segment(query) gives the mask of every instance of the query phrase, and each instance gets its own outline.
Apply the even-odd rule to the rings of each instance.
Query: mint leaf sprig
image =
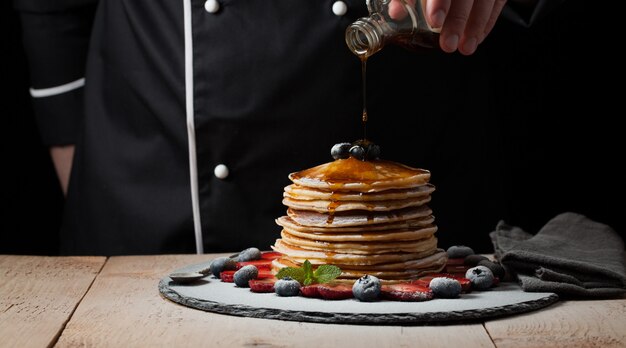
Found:
[[[316,283],[327,283],[338,277],[342,272],[339,267],[332,265],[321,265],[314,271],[311,263],[306,259],[302,266],[303,267],[287,267],[280,269],[276,275],[276,278],[281,279],[289,277],[306,286]]]

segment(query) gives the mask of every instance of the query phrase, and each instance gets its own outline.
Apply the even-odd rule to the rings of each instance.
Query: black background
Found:
[[[495,202],[493,207],[465,207],[466,214],[480,214],[485,209],[506,211],[503,217],[511,224],[518,225],[534,233],[553,216],[564,211],[578,212],[612,226],[624,237],[626,212],[624,200],[626,175],[622,171],[625,154],[624,128],[619,127],[624,97],[620,88],[612,88],[622,84],[622,64],[616,51],[622,39],[608,16],[593,15],[582,1],[568,1],[559,12],[548,21],[529,32],[507,24],[488,39],[499,42],[497,47],[486,42],[476,55],[490,54],[495,76],[488,77],[500,82],[503,104],[497,107],[504,112],[489,129],[503,129],[510,133],[496,136],[494,146],[499,146],[508,159],[497,167],[509,178],[505,183],[498,183],[511,199],[507,202]],[[27,65],[21,44],[18,19],[9,2],[5,1],[2,6],[4,33],[3,84],[8,87],[3,94],[2,126],[4,183],[3,187],[2,230],[0,240],[0,253],[54,255],[58,253],[59,230],[63,206],[63,198],[47,150],[41,144],[30,101]],[[487,222],[476,218],[478,231],[449,231],[439,234],[441,247],[456,244],[479,245],[478,251],[489,252],[486,233],[496,222],[491,213]],[[549,47],[548,56],[527,55],[529,45]],[[445,139],[460,147],[467,146],[472,137],[461,135]],[[444,202],[439,202],[434,194],[433,211],[447,211]],[[437,175],[446,175],[444,168],[430,168],[433,172],[433,182],[437,182]],[[439,190],[451,190],[455,188],[438,187]],[[491,139],[474,139],[485,143]]]
[[[47,149],[42,146],[31,104],[30,103],[28,69],[21,41],[18,17],[11,5],[11,1],[2,1],[3,50],[2,59],[3,100],[1,113],[2,165],[5,180],[2,186],[2,205],[0,245],[0,254],[24,254],[57,255],[58,251],[59,230],[64,200]]]

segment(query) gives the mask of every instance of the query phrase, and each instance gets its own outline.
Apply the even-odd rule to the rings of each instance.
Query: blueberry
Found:
[[[505,275],[505,270],[503,266],[497,263],[493,262],[489,260],[483,260],[478,263],[478,265],[487,267],[491,270],[494,276],[500,278],[498,279],[503,279]]]
[[[490,260],[486,257],[481,255],[475,254],[471,255],[469,255],[465,257],[464,261],[464,265],[467,266],[473,267],[479,264],[480,261],[485,260]]]
[[[233,279],[235,284],[239,287],[249,287],[248,281],[254,279],[258,276],[258,270],[256,266],[252,265],[247,265],[238,270],[234,274]]]
[[[236,263],[233,259],[226,257],[220,257],[215,259],[211,262],[210,267],[211,272],[215,277],[219,278],[222,271],[229,270],[235,270],[236,268]]]
[[[462,290],[461,284],[458,280],[450,278],[442,277],[436,277],[431,280],[429,287],[433,292],[436,297],[445,298],[454,298],[458,297]]]
[[[488,289],[493,285],[494,277],[492,271],[488,268],[484,266],[477,266],[467,270],[465,277],[470,280],[473,288],[477,290],[484,290]]]
[[[261,253],[259,249],[254,247],[251,247],[240,252],[237,258],[238,262],[244,262],[248,261],[259,260],[261,257]]]
[[[464,258],[470,255],[474,254],[474,252],[472,248],[465,246],[461,245],[459,246],[452,246],[447,249],[447,253],[449,258]]]
[[[380,146],[375,144],[370,144],[367,148],[367,156],[366,154],[367,159],[372,160],[377,159],[380,157],[381,149],[380,151]]]
[[[339,143],[334,145],[331,149],[331,156],[335,159],[345,159],[349,157],[350,155],[350,149],[352,146],[352,144],[343,142],[345,143]]]
[[[278,280],[274,285],[275,293],[279,296],[285,296],[283,297],[291,296],[295,296],[299,295],[301,285],[298,281],[293,279],[289,277],[285,277]]]
[[[381,290],[381,282],[377,277],[368,275],[364,275],[364,276],[355,281],[353,285],[352,290],[354,297],[361,301],[375,301],[379,297]]]
[[[365,158],[365,150],[363,147],[356,145],[354,146],[352,146],[349,151],[350,155],[356,159],[360,160],[364,160]]]

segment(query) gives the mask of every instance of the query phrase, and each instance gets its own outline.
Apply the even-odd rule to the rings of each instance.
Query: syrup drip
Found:
[[[336,209],[340,204],[341,206],[341,202],[332,199],[332,195],[331,197],[331,201],[328,206],[327,209],[328,209],[328,213],[327,224],[332,224],[334,219]]]
[[[362,114],[363,136],[363,140],[367,140],[367,123],[368,119],[367,106],[366,79],[366,66],[367,56],[361,56],[362,84],[363,103]]]

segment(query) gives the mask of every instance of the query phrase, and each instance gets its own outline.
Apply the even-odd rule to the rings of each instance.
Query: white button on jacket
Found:
[[[346,14],[347,10],[347,6],[345,2],[343,1],[335,1],[333,4],[332,9],[333,13],[338,16],[342,16]]]
[[[207,0],[204,5],[205,9],[208,13],[215,13],[219,11],[220,7],[220,5],[218,1],[216,0]]]
[[[218,164],[214,169],[214,175],[219,179],[225,179],[227,178],[229,174],[229,170],[227,166],[223,164]]]

